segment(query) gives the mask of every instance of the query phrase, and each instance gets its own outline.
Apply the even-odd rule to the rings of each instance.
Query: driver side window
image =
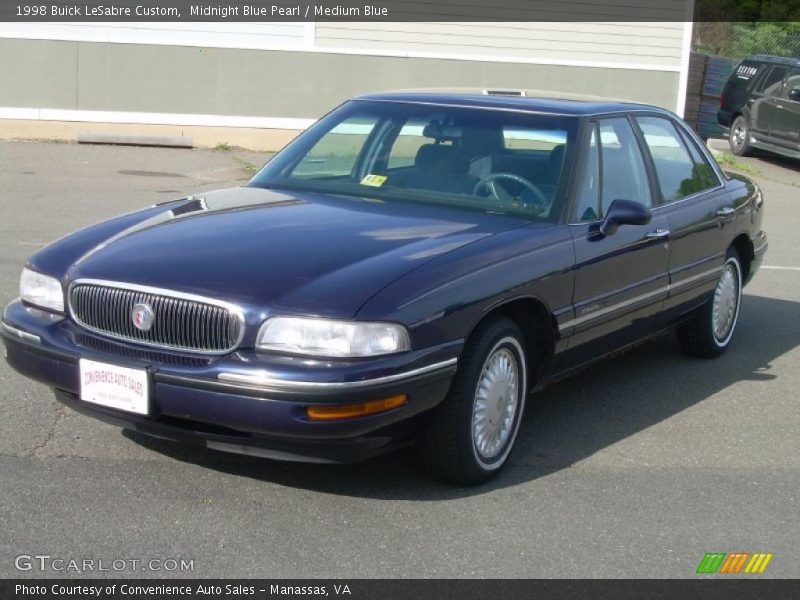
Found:
[[[575,215],[576,221],[591,221],[602,219],[611,203],[618,198],[638,202],[649,208],[652,204],[649,182],[643,159],[633,130],[627,117],[601,119],[595,124],[590,136],[582,180],[578,192],[577,210]]]

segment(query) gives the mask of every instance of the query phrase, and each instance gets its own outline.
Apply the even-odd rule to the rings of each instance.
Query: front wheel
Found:
[[[745,156],[751,153],[752,147],[750,143],[750,130],[748,121],[744,116],[740,115],[734,120],[729,133],[729,144],[732,152],[738,156]]]
[[[703,358],[713,358],[722,354],[729,345],[734,333],[738,318],[741,298],[742,282],[742,272],[739,254],[731,248],[728,253],[711,300],[701,307],[691,320],[680,326],[677,331],[682,348],[689,354]]]
[[[474,485],[487,480],[499,472],[505,464],[513,446],[520,424],[525,402],[527,385],[527,367],[522,334],[514,322],[506,318],[500,318],[481,325],[471,337],[459,361],[459,367],[446,399],[434,412],[420,440],[422,458],[431,473],[438,478],[459,485]]]

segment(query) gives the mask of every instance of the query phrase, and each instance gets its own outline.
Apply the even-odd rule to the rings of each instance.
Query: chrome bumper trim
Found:
[[[628,299],[603,308],[594,312],[566,321],[558,326],[560,332],[570,328],[598,318],[618,310],[661,294],[673,292],[703,279],[708,278],[722,271],[722,266],[716,267],[667,285],[657,289]]]
[[[40,344],[42,339],[39,336],[17,328],[10,325],[3,320],[0,325],[4,331],[23,340]]]
[[[216,376],[219,382],[255,388],[278,389],[300,391],[341,390],[357,389],[365,387],[392,383],[456,366],[457,358],[453,358],[448,360],[392,375],[364,380],[345,382],[294,381],[272,377],[264,372],[254,372],[244,373],[224,372]]]

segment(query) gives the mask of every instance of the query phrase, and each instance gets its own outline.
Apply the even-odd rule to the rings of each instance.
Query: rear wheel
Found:
[[[459,367],[446,399],[434,412],[430,421],[420,440],[420,448],[423,460],[431,473],[438,478],[458,485],[474,485],[487,480],[499,472],[505,464],[515,441],[524,407],[527,384],[527,367],[522,334],[514,322],[506,318],[498,318],[480,326],[471,337],[461,357]]]
[[[734,333],[738,318],[741,297],[742,281],[741,263],[737,252],[732,247],[728,253],[711,300],[699,309],[691,320],[679,327],[677,331],[682,348],[691,355],[706,358],[713,358],[722,354],[729,345]]]
[[[751,153],[752,147],[750,144],[750,129],[748,121],[743,115],[739,115],[734,121],[731,127],[729,135],[729,144],[732,152],[736,155],[741,156],[745,156]]]

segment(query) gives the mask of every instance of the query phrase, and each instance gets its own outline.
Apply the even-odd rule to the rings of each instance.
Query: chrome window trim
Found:
[[[711,167],[717,179],[717,185],[682,198],[663,203],[658,203],[649,208],[652,213],[657,213],[660,209],[672,207],[682,202],[694,200],[703,195],[725,190],[725,181],[729,180],[722,169],[705,144],[698,143],[695,132],[681,119],[677,119],[669,115],[650,110],[632,110],[624,112],[609,114],[630,114],[635,118],[643,116],[652,116],[666,119],[674,125],[679,134],[684,136],[689,143],[693,143],[695,147],[703,156]],[[567,223],[568,226],[587,225],[602,223],[604,219],[600,218],[595,220],[571,221]],[[592,115],[593,119],[598,120],[607,115]]]
[[[224,355],[234,351],[240,346],[245,334],[245,322],[243,309],[239,305],[214,298],[157,287],[107,280],[86,278],[84,279],[77,279],[69,283],[67,294],[67,302],[69,315],[75,323],[88,330],[111,340],[122,341],[138,345],[190,354],[211,355]],[[207,304],[228,310],[238,320],[240,327],[239,336],[233,345],[229,348],[221,351],[199,350],[166,344],[160,344],[138,339],[114,335],[86,324],[75,315],[72,304],[72,291],[74,287],[80,285],[93,285],[140,292]]]
[[[334,390],[348,390],[396,382],[413,377],[445,369],[456,365],[457,358],[450,359],[411,370],[386,376],[357,381],[341,382],[294,381],[272,377],[263,372],[223,372],[218,374],[217,378],[219,382],[257,389],[281,389],[305,391]]]

